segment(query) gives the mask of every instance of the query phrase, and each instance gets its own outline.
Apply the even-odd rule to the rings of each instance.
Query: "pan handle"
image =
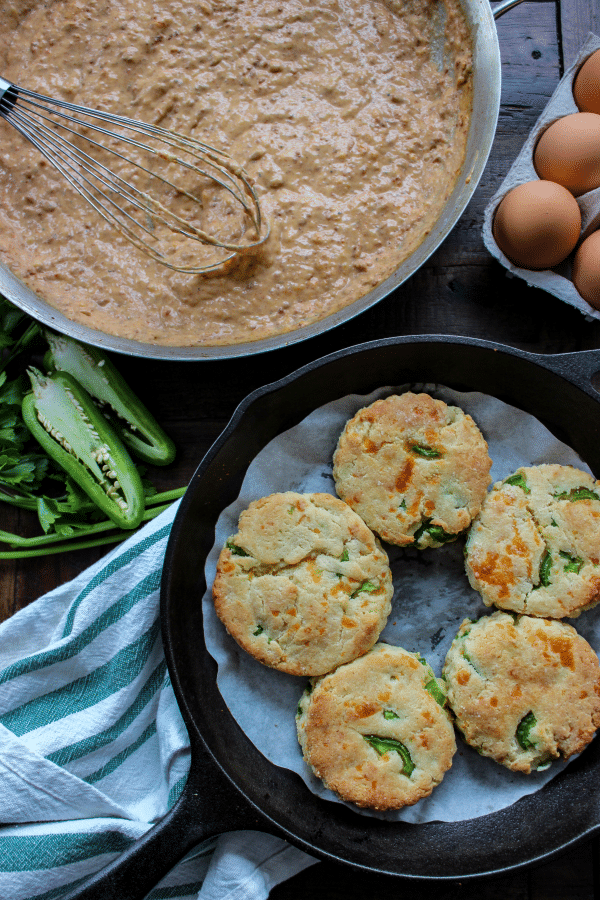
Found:
[[[229,831],[254,830],[274,833],[269,823],[235,790],[212,762],[205,751],[194,752],[186,786],[176,805],[152,828],[114,861],[90,877],[73,891],[62,896],[62,900],[143,900],[185,855],[206,840]]]
[[[494,7],[492,7],[492,14],[494,19],[497,19],[515,6],[520,4],[524,0],[504,0]]]
[[[559,375],[574,383],[585,391],[596,395],[600,394],[600,382],[597,388],[594,382],[594,376],[600,373],[600,350],[594,349],[548,355],[539,355],[538,358],[543,365]]]

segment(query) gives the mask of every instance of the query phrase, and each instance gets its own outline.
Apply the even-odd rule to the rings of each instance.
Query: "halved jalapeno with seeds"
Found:
[[[140,524],[145,508],[144,492],[139,473],[119,437],[95,405],[89,395],[70,375],[62,372],[47,377],[32,367],[28,370],[33,390],[23,399],[22,412],[25,423],[32,434],[52,459],[59,464],[115,524],[123,528],[135,528]]]
[[[80,384],[111,418],[111,423],[129,449],[142,460],[152,465],[166,465],[173,461],[175,454],[175,445],[148,410],[127,384],[110,359],[98,348],[81,344],[72,338],[47,332],[46,336],[50,348],[44,360],[50,369],[69,374]]]

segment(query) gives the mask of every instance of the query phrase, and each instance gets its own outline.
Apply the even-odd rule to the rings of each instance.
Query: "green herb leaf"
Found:
[[[360,585],[350,596],[352,598],[356,597],[359,593],[364,592],[370,593],[376,591],[379,586],[370,581],[367,580]]]
[[[375,735],[363,735],[363,737],[376,752],[379,756],[383,756],[386,752],[395,752],[399,754],[403,762],[402,774],[409,777],[415,769],[415,765],[412,760],[410,753],[404,744],[392,738],[382,737]]]

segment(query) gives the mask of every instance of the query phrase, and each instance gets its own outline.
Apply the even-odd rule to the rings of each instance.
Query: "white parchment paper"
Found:
[[[368,396],[351,395],[317,409],[300,424],[272,440],[250,464],[237,501],[223,511],[216,526],[215,543],[206,563],[206,582],[209,587],[203,599],[204,628],[207,648],[218,664],[218,686],[229,709],[252,742],[274,764],[296,771],[313,792],[333,802],[341,802],[314,777],[305,763],[296,737],[295,716],[298,700],[308,681],[266,668],[245,653],[228,634],[215,614],[211,593],[219,553],[227,538],[236,532],[239,514],[255,499],[280,491],[336,493],[331,473],[333,452],[346,421],[360,408],[387,394],[423,390],[470,413],[486,437],[492,462],[492,483],[501,480],[521,465],[548,463],[569,464],[590,471],[575,452],[559,441],[532,416],[480,393],[460,393],[438,385],[406,385],[382,388]],[[463,564],[464,539],[439,548],[422,550],[396,548],[383,544],[390,558],[394,584],[393,609],[380,640],[423,654],[439,677],[446,653],[463,619],[491,613],[468,583]],[[474,752],[457,734],[458,749],[451,768],[429,798],[399,812],[377,813],[354,809],[364,815],[414,822],[466,820],[499,810],[541,787],[568,763],[556,761],[547,771],[526,776],[514,773]],[[600,648],[600,605],[571,622],[598,652]]]

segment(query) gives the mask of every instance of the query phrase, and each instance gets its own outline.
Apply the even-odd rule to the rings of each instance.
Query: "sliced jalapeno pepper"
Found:
[[[441,457],[442,455],[441,451],[431,447],[425,445],[413,444],[410,448],[414,453],[428,459],[436,459]]]
[[[559,553],[560,557],[566,560],[563,569],[566,572],[571,572],[577,574],[579,573],[584,564],[583,558],[574,556],[567,552],[561,550]]]
[[[112,412],[112,424],[119,433],[123,442],[142,460],[152,465],[166,465],[173,461],[175,454],[175,445],[128,385],[109,358],[96,348],[82,345],[68,337],[47,333],[46,337],[50,347],[44,361],[48,368],[68,373],[80,383],[96,402]]]
[[[383,756],[386,752],[396,752],[401,757],[403,765],[401,773],[409,778],[415,768],[415,765],[408,749],[403,743],[392,738],[373,735],[366,735],[362,734],[363,738],[375,751],[379,756]]]
[[[437,543],[442,544],[453,541],[457,538],[457,534],[453,534],[446,532],[440,525],[431,524],[431,518],[426,518],[413,534],[413,543],[418,547],[420,540],[425,532],[429,533],[433,540]]]
[[[537,723],[537,721],[533,711],[529,711],[521,720],[518,725],[516,731],[516,738],[519,744],[525,751],[535,747],[535,743],[530,737],[530,731]]]
[[[546,587],[550,585],[550,576],[553,562],[551,552],[547,549],[546,549],[541,559],[539,573],[539,585]]]
[[[568,492],[558,492],[553,495],[555,499],[562,500],[568,500],[572,502],[585,499],[594,500],[600,500],[600,496],[595,492],[584,486],[575,488]]]
[[[530,488],[528,487],[526,479],[523,473],[516,473],[508,477],[501,483],[513,486],[517,486],[521,488],[526,494],[530,494]]]
[[[144,491],[138,472],[122,442],[85,390],[68,374],[62,373],[46,376],[34,369],[29,369],[33,391],[25,396],[22,407],[24,421],[32,434],[45,450],[80,486],[103,512],[120,528],[134,528],[138,526],[144,513]]]

